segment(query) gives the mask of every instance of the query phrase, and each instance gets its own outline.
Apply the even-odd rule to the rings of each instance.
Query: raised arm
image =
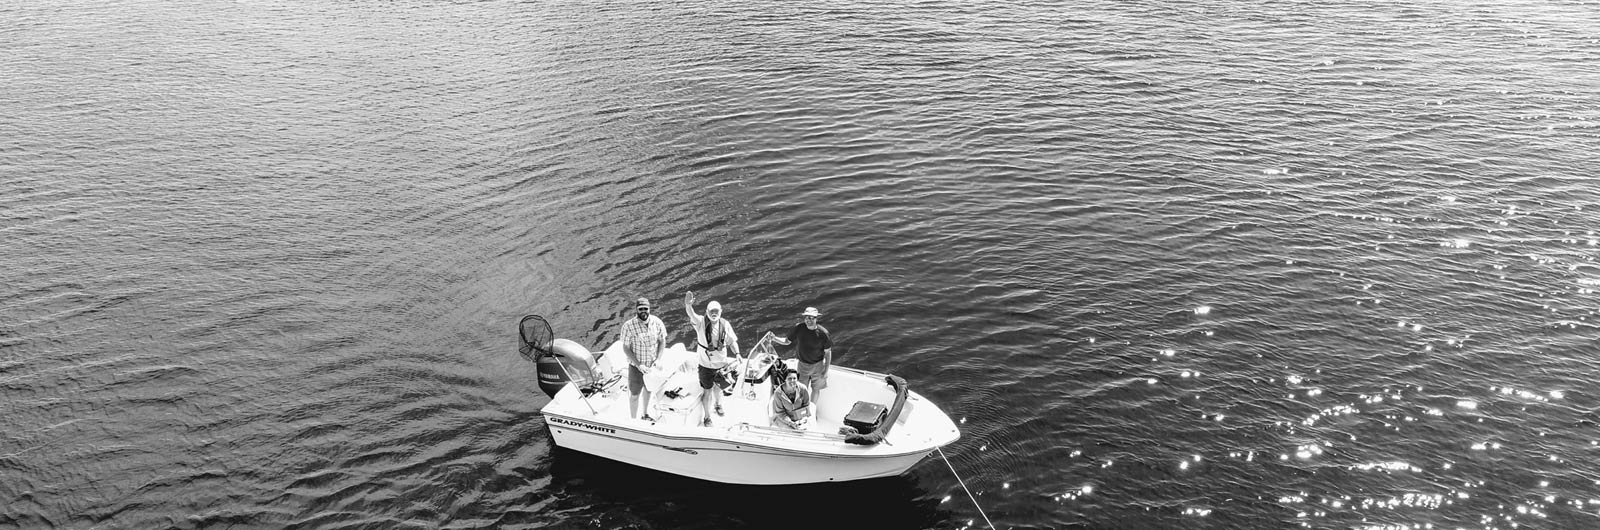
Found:
[[[691,291],[686,291],[684,298],[684,308],[691,324],[694,325],[698,325],[698,321],[702,318],[695,311],[693,305],[696,299],[695,294]]]

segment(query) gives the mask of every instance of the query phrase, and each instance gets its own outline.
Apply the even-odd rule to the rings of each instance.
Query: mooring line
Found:
[[[979,512],[991,530],[995,530],[995,527],[964,482],[962,478],[942,451],[942,448],[936,447],[936,450],[958,481],[958,482],[971,500],[974,506]]]

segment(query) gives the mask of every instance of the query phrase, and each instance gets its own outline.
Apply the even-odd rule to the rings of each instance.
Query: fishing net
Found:
[[[536,315],[530,315],[523,318],[519,324],[519,339],[520,343],[519,352],[524,358],[531,362],[536,362],[540,356],[553,355],[552,346],[554,338],[552,329],[545,319]]]

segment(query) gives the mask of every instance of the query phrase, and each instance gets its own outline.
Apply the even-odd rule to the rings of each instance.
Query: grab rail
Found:
[[[808,438],[844,442],[846,437],[843,435],[832,433],[803,430],[757,425],[746,423],[741,425],[745,430],[756,431],[762,434],[778,435],[782,436],[798,438]]]

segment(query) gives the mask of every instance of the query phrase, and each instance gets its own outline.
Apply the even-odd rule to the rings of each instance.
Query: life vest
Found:
[[[707,343],[701,343],[697,345],[704,351],[714,351],[723,349],[726,345],[727,339],[727,332],[721,334],[721,341],[714,341],[713,336],[713,319],[708,317],[703,320],[705,320],[704,336]],[[720,325],[716,327],[725,331],[727,325],[723,319],[719,318],[715,322]]]

